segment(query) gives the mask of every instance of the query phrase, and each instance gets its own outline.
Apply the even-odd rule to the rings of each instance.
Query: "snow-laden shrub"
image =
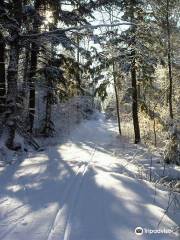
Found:
[[[53,119],[52,119],[55,125],[55,130],[57,134],[60,133],[64,135],[64,133],[66,134],[70,132],[73,127],[78,124],[84,119],[89,119],[93,113],[94,111],[94,103],[92,98],[90,97],[84,96],[80,96],[78,97],[74,97],[63,103],[56,104],[53,108]]]
[[[96,105],[97,105],[94,101],[92,97],[86,96],[76,96],[64,102],[60,102],[52,106],[52,120],[54,127],[54,131],[55,129],[53,136],[46,139],[39,133],[41,133],[41,129],[40,127],[41,125],[37,128],[35,133],[37,137],[41,137],[43,138],[39,139],[41,145],[56,144],[62,142],[73,130],[81,121],[90,119],[93,115],[94,112],[95,114]]]
[[[168,139],[167,137],[164,153],[164,162],[170,164],[170,163],[180,165],[180,134],[178,130],[179,124],[178,122],[169,121],[168,124]]]

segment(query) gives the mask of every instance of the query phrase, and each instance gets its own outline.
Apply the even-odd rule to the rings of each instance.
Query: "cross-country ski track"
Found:
[[[167,214],[165,214],[169,199],[169,193],[164,189],[155,188],[155,185],[144,179],[148,172],[149,160],[147,149],[141,145],[136,145],[128,143],[127,139],[122,137],[117,137],[117,127],[113,121],[106,120],[103,114],[99,114],[96,118],[83,122],[72,132],[67,141],[60,145],[47,147],[44,152],[29,152],[25,159],[12,165],[8,165],[0,168],[0,240],[125,240],[135,240],[139,239],[144,240],[148,239],[153,240],[173,240],[180,239],[176,230],[180,222],[180,213],[173,203],[169,208]],[[174,229],[173,233],[149,234],[145,233],[141,236],[137,236],[134,231],[136,227],[141,227],[144,229]],[[142,166],[148,167],[143,170]]]

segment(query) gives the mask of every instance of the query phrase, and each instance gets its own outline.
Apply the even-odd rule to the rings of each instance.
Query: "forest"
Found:
[[[0,0],[0,239],[7,240],[43,240],[131,240],[137,237],[144,240],[149,239],[179,239],[180,227],[180,75],[180,0]]]

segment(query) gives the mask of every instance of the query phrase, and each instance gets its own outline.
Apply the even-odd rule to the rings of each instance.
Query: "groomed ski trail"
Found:
[[[148,182],[138,178],[139,170],[141,167],[140,161],[149,165],[149,160],[146,154],[146,150],[141,146],[131,144],[124,138],[117,138],[117,125],[112,121],[107,121],[103,114],[99,114],[96,118],[82,123],[71,133],[67,141],[60,145],[54,146],[50,146],[43,152],[38,153],[34,152],[27,157],[24,161],[7,167],[0,168],[0,240],[118,240],[130,240],[134,239],[147,240],[180,240],[177,232],[169,234],[144,234],[141,236],[136,236],[134,231],[137,226],[148,229],[157,229],[158,224],[163,215],[169,200],[169,193],[164,190],[155,189],[154,185]],[[172,207],[163,218],[160,229],[171,229],[180,225],[180,212]]]

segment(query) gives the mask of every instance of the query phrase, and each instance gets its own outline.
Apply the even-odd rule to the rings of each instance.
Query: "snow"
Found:
[[[85,121],[75,128],[68,138],[63,144],[55,146],[50,146],[43,152],[29,152],[24,161],[18,161],[12,165],[0,166],[0,240],[106,240],[140,239],[143,240],[149,239],[160,240],[158,239],[166,240],[179,239],[177,232],[165,234],[144,233],[142,236],[136,236],[134,232],[136,227],[140,227],[152,230],[160,229],[165,230],[175,229],[180,223],[180,211],[171,199],[174,197],[177,203],[179,196],[178,194],[170,193],[163,189],[155,188],[155,185],[147,181],[149,177],[150,159],[147,149],[140,145],[129,144],[125,138],[117,138],[117,126],[110,120],[106,121],[103,114],[100,114],[91,120]],[[157,156],[153,156],[153,176],[157,176],[157,174],[165,174],[157,160]],[[179,168],[170,167],[173,173],[179,174]],[[165,211],[168,206],[168,202],[172,203],[165,215]]]

